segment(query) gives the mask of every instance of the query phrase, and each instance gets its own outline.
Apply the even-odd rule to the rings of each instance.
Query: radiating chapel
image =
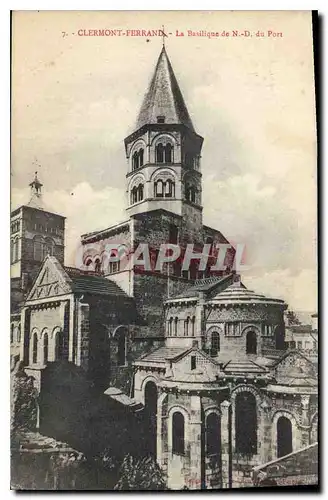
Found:
[[[124,140],[126,161],[126,218],[113,226],[81,235],[82,257],[80,268],[66,266],[64,260],[65,218],[46,209],[42,199],[41,184],[37,174],[31,184],[31,201],[11,213],[12,274],[11,346],[13,359],[22,361],[26,372],[34,377],[38,391],[43,392],[43,375],[49,364],[62,359],[83,369],[98,391],[110,395],[125,394],[121,404],[140,403],[149,421],[151,452],[165,473],[169,489],[211,489],[252,485],[252,469],[303,449],[317,441],[317,367],[297,350],[286,350],[284,316],[287,305],[281,300],[264,296],[247,289],[234,268],[235,251],[227,251],[224,271],[210,270],[217,257],[217,244],[229,243],[219,230],[203,224],[203,208],[201,155],[203,139],[196,131],[166,51],[163,46],[133,130]],[[135,266],[128,257],[114,262],[108,259],[108,245],[123,245],[130,252],[144,242],[150,247],[151,269]],[[199,260],[193,260],[188,270],[182,270],[182,260],[187,243],[193,243],[196,251],[209,244],[208,263],[205,269],[200,269]],[[158,270],[155,266],[161,243],[179,244],[182,257]]]

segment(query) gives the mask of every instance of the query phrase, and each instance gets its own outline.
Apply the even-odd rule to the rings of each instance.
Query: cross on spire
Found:
[[[162,31],[161,29],[162,33],[162,44],[165,49],[165,37],[167,37],[166,33],[165,35],[164,25],[162,25]]]

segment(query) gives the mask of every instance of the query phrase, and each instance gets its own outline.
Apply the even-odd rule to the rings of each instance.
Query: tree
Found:
[[[288,310],[286,313],[286,314],[288,325],[300,325],[301,323],[299,319],[297,317],[295,312],[291,310]]]
[[[119,490],[123,491],[130,490],[138,491],[149,490],[153,491],[156,490],[166,490],[164,475],[160,468],[152,457],[145,457],[141,459],[136,458],[128,454],[124,459],[119,471],[119,479],[114,488],[114,490]]]

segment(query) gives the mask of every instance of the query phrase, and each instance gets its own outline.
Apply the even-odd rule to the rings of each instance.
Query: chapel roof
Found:
[[[68,267],[64,267],[64,269],[68,275],[71,281],[70,285],[73,292],[78,293],[86,293],[100,295],[123,296],[128,297],[124,291],[113,281],[107,278],[80,270],[76,268]]]

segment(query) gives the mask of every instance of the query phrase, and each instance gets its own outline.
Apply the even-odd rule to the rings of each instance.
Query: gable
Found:
[[[71,293],[72,289],[70,285],[70,280],[65,271],[54,257],[48,257],[44,262],[39,273],[27,298],[27,301],[41,299]]]
[[[275,376],[278,383],[282,383],[286,382],[286,379],[297,379],[316,378],[317,375],[315,367],[312,362],[311,362],[299,353],[297,352],[291,352],[285,356],[276,364],[275,369]]]
[[[196,370],[204,368],[207,370],[213,371],[216,373],[220,370],[219,366],[214,360],[198,349],[193,348],[183,354],[176,359],[172,361],[172,368],[177,372],[189,372],[191,369],[191,358],[194,357],[196,364]]]

